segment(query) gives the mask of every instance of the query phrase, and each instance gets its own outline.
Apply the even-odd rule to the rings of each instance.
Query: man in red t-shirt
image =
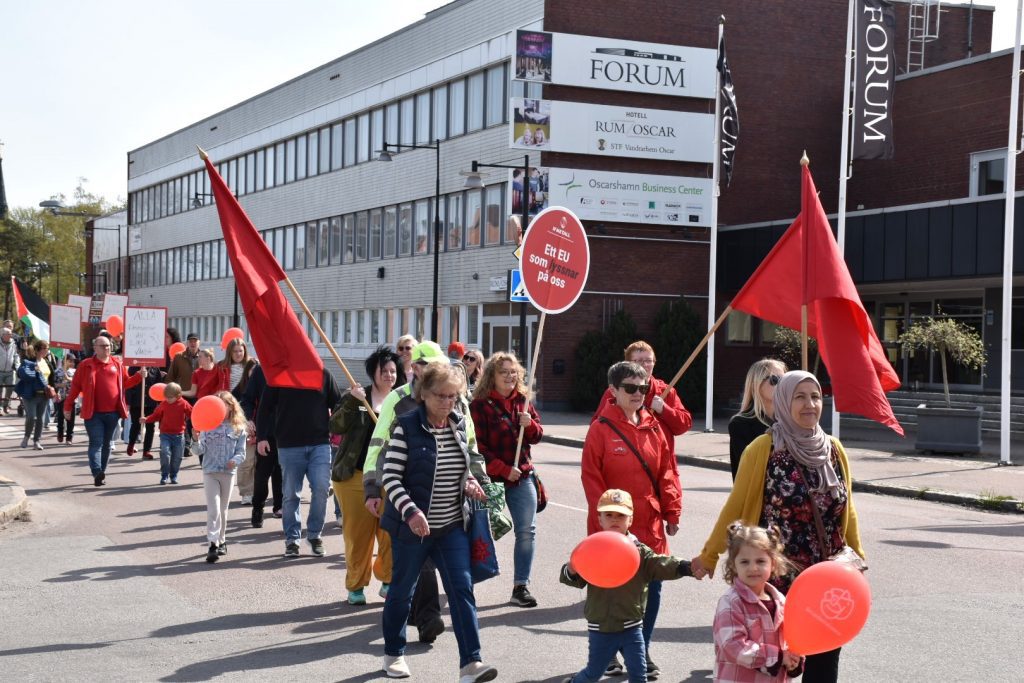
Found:
[[[81,414],[88,437],[88,458],[95,486],[102,486],[105,482],[105,473],[110,453],[110,446],[116,426],[120,420],[128,415],[124,392],[142,381],[143,373],[130,376],[121,361],[111,355],[111,340],[104,336],[99,336],[93,342],[94,355],[80,363],[64,405],[74,409],[75,399],[81,394],[82,400]],[[65,409],[65,418],[70,420],[71,413]]]

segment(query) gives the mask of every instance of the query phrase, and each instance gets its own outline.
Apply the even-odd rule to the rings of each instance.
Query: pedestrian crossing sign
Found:
[[[508,270],[509,284],[508,291],[510,292],[509,297],[509,302],[528,302],[530,301],[523,283],[521,271],[518,269]]]

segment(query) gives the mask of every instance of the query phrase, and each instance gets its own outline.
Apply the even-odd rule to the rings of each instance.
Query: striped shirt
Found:
[[[466,470],[465,457],[450,426],[439,429],[430,427],[429,432],[435,437],[437,458],[429,509],[425,513],[431,530],[436,531],[462,521],[462,483]],[[403,482],[408,456],[408,450],[402,426],[396,424],[384,461],[382,484],[386,494],[402,519],[406,519],[418,509],[406,489]]]

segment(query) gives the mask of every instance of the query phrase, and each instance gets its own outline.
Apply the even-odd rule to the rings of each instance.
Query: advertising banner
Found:
[[[709,99],[715,97],[715,71],[717,56],[715,49],[689,47],[569,34],[519,30],[517,36],[514,78],[520,80],[592,88]]]
[[[672,111],[521,98],[511,98],[512,120],[510,146],[517,149],[550,151],[622,157],[643,158],[709,163],[714,160],[714,115]]]
[[[548,207],[548,169],[541,167],[530,166],[529,170],[528,189],[529,202],[528,211],[530,216],[534,216]],[[523,187],[523,169],[511,169],[509,173],[507,206],[511,207],[510,214],[521,217],[522,213]]]
[[[710,227],[713,182],[710,178],[694,178],[674,176],[594,171],[577,169],[549,168],[548,172],[549,188],[549,200],[552,205],[569,207],[582,220],[682,226]]]
[[[860,0],[857,21],[855,55],[856,54],[854,120],[854,130],[852,138],[852,158],[857,159],[891,159],[894,153],[892,107],[896,66],[894,53],[895,9],[888,0]]]

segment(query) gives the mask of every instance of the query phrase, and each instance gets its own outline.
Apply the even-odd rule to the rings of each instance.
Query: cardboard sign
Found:
[[[50,304],[50,346],[58,348],[64,348],[77,350],[82,348],[81,339],[81,326],[82,310],[77,306]]]
[[[140,366],[154,366],[159,367],[164,365],[166,350],[164,345],[166,331],[167,309],[163,307],[149,307],[127,306],[124,310],[124,323],[125,327],[123,351],[124,361],[127,365]]]
[[[565,311],[573,305],[582,293],[588,276],[590,263],[589,244],[582,224],[572,211],[561,207],[550,207],[536,216],[531,223],[522,244],[521,271],[526,292],[534,306],[546,313],[556,314]]]
[[[112,315],[117,315],[124,318],[124,310],[128,303],[128,295],[113,294],[107,293],[103,299],[103,305],[100,319],[105,322]]]
[[[92,301],[91,297],[83,295],[69,294],[67,305],[72,306],[78,306],[81,310],[81,323],[87,323],[89,318],[89,314]]]

